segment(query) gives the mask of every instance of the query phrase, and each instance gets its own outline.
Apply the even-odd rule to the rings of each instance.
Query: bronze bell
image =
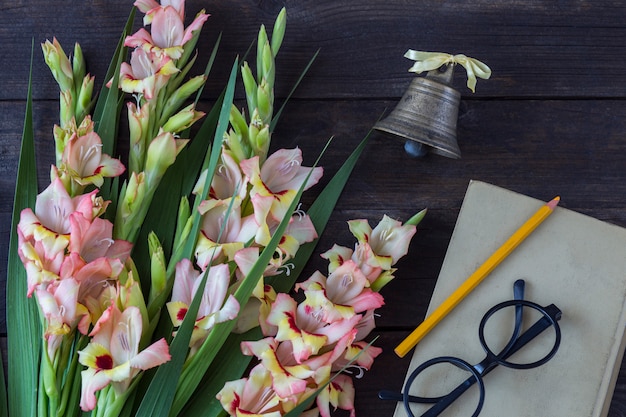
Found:
[[[405,149],[411,156],[424,156],[428,151],[444,156],[457,159],[461,157],[461,153],[457,143],[456,136],[458,113],[461,94],[451,86],[453,77],[454,65],[445,65],[437,69],[429,71],[424,77],[418,77],[414,78],[395,109],[384,119],[375,124],[374,129],[393,135],[406,140]]]

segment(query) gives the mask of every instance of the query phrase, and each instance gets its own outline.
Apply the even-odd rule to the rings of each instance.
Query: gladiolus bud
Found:
[[[283,7],[278,15],[274,25],[271,42],[271,49],[274,57],[276,57],[282,43],[284,37],[286,25],[286,8]]]
[[[273,94],[271,86],[264,81],[259,86],[257,90],[257,107],[259,116],[263,124],[271,123],[271,119],[273,111]]]
[[[264,46],[261,58],[262,62],[263,72],[262,71],[263,76],[261,80],[265,81],[270,88],[273,86],[275,78],[275,68],[274,57],[269,43],[266,43]]]
[[[254,140],[251,144],[254,149],[254,153],[260,157],[263,162],[267,155],[270,143],[270,136],[269,125],[265,125],[263,128],[258,131]]]
[[[257,74],[258,80],[264,79],[264,74],[263,69],[264,71],[263,63],[262,59],[265,46],[269,42],[268,39],[266,29],[264,25],[262,24],[259,31],[257,41]]]
[[[145,174],[142,172],[138,174],[133,171],[126,185],[120,194],[122,198],[118,207],[118,213],[116,216],[116,229],[119,224],[123,229],[123,225],[127,220],[128,218],[142,203],[146,193],[146,187]]]
[[[417,226],[422,220],[425,216],[427,212],[427,209],[423,209],[408,220],[405,224],[410,225]]]
[[[224,134],[224,141],[232,155],[234,159],[238,162],[249,158],[250,154],[248,151],[249,147],[245,140],[243,139],[242,135],[231,129],[229,132]]]
[[[161,244],[155,233],[151,232],[148,237],[148,241],[151,264],[151,285],[149,298],[149,302],[155,299],[166,287],[166,262],[164,252]]]
[[[244,63],[241,69],[241,73],[246,93],[246,98],[249,112],[251,113],[257,106],[257,100],[256,96],[257,92],[257,84],[255,79],[247,62]]]
[[[61,91],[73,90],[73,75],[72,66],[68,58],[56,38],[54,38],[52,44],[48,39],[42,46],[44,56],[44,59],[51,71],[55,79],[59,85]]]
[[[62,161],[62,156],[66,145],[68,141],[71,137],[72,133],[58,125],[55,125],[53,129],[53,134],[55,142],[56,165],[60,165]]]
[[[83,79],[82,83],[78,91],[78,98],[77,98],[75,114],[76,114],[77,123],[82,122],[83,118],[88,114],[89,114],[92,106],[92,96],[95,78],[94,76],[86,75]]]
[[[148,147],[144,171],[146,175],[146,183],[150,190],[154,190],[161,178],[164,174],[168,167],[174,163],[177,155],[182,149],[188,141],[186,140],[176,140],[171,132],[161,132],[158,136],[153,139]]]
[[[190,127],[191,125],[204,116],[205,113],[195,110],[194,106],[193,104],[186,107],[180,111],[176,114],[170,117],[163,127],[162,127],[164,131],[174,133],[180,132]]]
[[[202,75],[192,78],[179,87],[168,99],[164,106],[160,122],[161,126],[178,110],[183,103],[205,83],[206,77]]]
[[[243,137],[247,137],[248,133],[248,126],[246,121],[243,115],[234,104],[231,107],[230,116],[229,120],[231,125],[236,132]]]
[[[79,82],[84,82],[83,79],[86,75],[86,66],[81,47],[78,43],[75,43],[72,64],[73,79],[77,83],[74,88],[78,89],[80,87]]]
[[[131,172],[140,172],[143,170],[146,150],[146,141],[145,137],[148,131],[150,118],[149,106],[145,104],[139,110],[135,104],[136,103],[128,102],[127,104],[130,139],[129,168]]]
[[[73,97],[71,90],[65,90],[60,92],[60,124],[63,128],[67,127],[74,118],[75,114],[74,102]]]

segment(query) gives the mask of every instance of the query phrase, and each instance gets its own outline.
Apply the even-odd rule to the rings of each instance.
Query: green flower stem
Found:
[[[75,416],[78,409],[81,387],[81,382],[80,375],[81,369],[78,365],[78,351],[85,347],[89,339],[85,336],[77,334],[73,339],[68,354],[71,358],[62,385],[61,396],[58,408],[58,416]]]
[[[37,407],[37,417],[48,417],[48,403],[44,385],[44,378],[39,378],[38,390],[37,401],[38,402]],[[41,363],[39,368],[43,368],[43,363]]]
[[[42,405],[42,408],[47,410],[46,415],[56,416],[58,396],[56,373],[55,369],[50,360],[47,353],[47,344],[45,341],[41,351],[40,379],[42,386],[40,387],[39,398],[45,400],[45,405]]]

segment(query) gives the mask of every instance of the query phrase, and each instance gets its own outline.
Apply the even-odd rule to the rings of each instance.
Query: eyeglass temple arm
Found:
[[[507,359],[546,329],[552,326],[551,320],[543,316],[519,337],[515,342],[500,358],[505,360]],[[445,396],[432,407],[424,413],[421,417],[433,417],[437,416],[442,412],[465,392],[469,388],[477,381],[473,376],[467,379],[463,382],[449,394]],[[473,368],[483,377],[486,375],[498,365],[498,362],[493,360],[493,357],[488,356]],[[561,316],[561,311],[553,303],[545,308],[546,312],[555,320],[559,320]]]
[[[507,352],[513,345],[518,336],[521,329],[523,309],[522,306],[516,306],[515,311],[515,325],[513,335],[502,352]],[[403,401],[403,395],[402,393],[389,390],[382,390],[378,392],[378,397],[383,400],[388,400]],[[524,299],[525,282],[523,279],[519,279],[514,282],[513,292],[515,301]],[[437,403],[447,396],[437,397],[421,397],[409,395],[409,401],[416,403]],[[481,364],[476,365],[475,368],[480,372],[484,369],[484,365],[481,361]],[[473,376],[467,380],[475,381],[474,380]],[[472,382],[465,390],[474,383]],[[451,395],[455,392],[453,392],[447,395]],[[463,384],[467,383],[466,380]]]

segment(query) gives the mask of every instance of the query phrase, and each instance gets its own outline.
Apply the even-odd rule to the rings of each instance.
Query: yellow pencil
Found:
[[[398,356],[403,357],[436,325],[457,305],[504,259],[541,223],[551,214],[561,198],[557,196],[552,200],[544,205],[531,217],[501,246],[472,274],[429,316],[407,337],[394,349]]]

